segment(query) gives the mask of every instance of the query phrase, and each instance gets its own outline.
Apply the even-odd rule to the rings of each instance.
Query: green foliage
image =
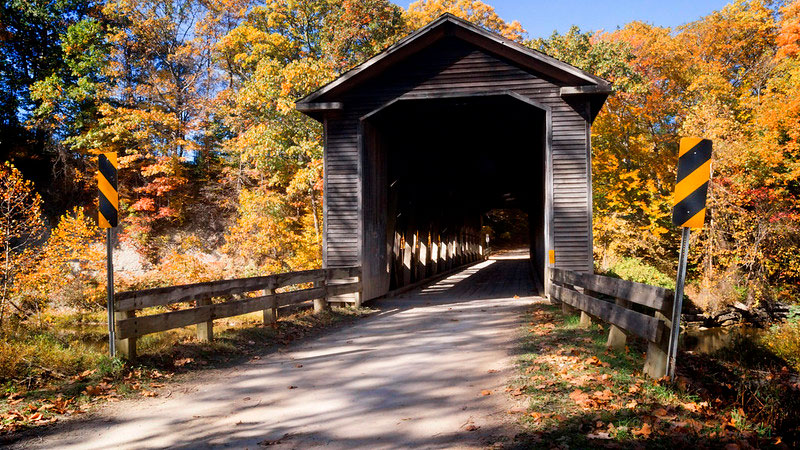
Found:
[[[636,258],[623,258],[616,263],[612,265],[605,271],[605,275],[616,277],[630,281],[659,286],[669,289],[675,289],[675,279],[665,274],[653,267]]]
[[[615,91],[631,92],[644,89],[643,82],[643,76],[635,70],[632,63],[635,57],[627,43],[605,40],[599,35],[595,33],[582,32],[579,27],[573,25],[565,35],[555,32],[548,38],[539,38],[527,41],[525,45],[553,57],[613,82]]]

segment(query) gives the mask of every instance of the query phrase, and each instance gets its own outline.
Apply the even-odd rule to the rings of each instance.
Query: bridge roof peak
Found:
[[[496,55],[523,68],[543,75],[557,82],[563,87],[574,90],[575,95],[601,96],[603,102],[607,95],[611,93],[611,83],[603,79],[550,56],[482,28],[446,12],[438,18],[340,76],[331,82],[297,102],[297,109],[307,113],[320,112],[335,105],[340,96],[355,87],[385,72],[393,66],[446,37],[453,37],[467,42],[486,52]]]

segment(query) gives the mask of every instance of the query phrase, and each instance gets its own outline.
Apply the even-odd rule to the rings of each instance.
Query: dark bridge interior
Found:
[[[366,230],[366,236],[383,235],[387,246],[373,250],[382,254],[379,271],[385,273],[389,289],[394,289],[429,277],[467,261],[436,262],[436,257],[449,250],[447,243],[454,239],[465,241],[478,253],[485,244],[481,229],[485,215],[490,210],[512,208],[527,212],[531,247],[531,271],[536,289],[543,290],[545,235],[545,156],[546,134],[545,110],[510,95],[486,95],[465,97],[400,100],[373,114],[364,121],[365,145],[365,198],[375,198],[375,204],[365,204],[366,228],[370,222],[370,210],[375,216],[373,234]],[[387,211],[386,217],[381,217],[381,211]],[[365,248],[365,255],[370,255],[370,249]]]

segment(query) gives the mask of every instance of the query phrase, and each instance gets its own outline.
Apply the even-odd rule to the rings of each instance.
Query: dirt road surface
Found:
[[[525,306],[540,300],[533,296],[525,259],[499,259],[478,263],[423,289],[372,303],[380,312],[353,325],[291,346],[240,366],[200,375],[190,381],[168,386],[160,397],[109,404],[90,415],[36,432],[14,443],[13,448],[80,449],[143,448],[304,448],[325,446],[331,448],[483,448],[497,442],[507,441],[516,433],[508,409],[516,405],[504,390],[507,382],[512,378],[518,328]]]

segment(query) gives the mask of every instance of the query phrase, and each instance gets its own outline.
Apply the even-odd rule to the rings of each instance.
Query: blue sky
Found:
[[[528,32],[530,38],[550,36],[555,29],[562,33],[567,31],[571,25],[578,25],[584,32],[601,29],[612,31],[634,20],[644,21],[655,25],[672,27],[693,21],[723,7],[729,0],[628,0],[595,1],[587,0],[482,0],[486,3],[492,5],[503,19],[509,21],[518,20]],[[402,6],[407,7],[411,1],[397,2]]]

